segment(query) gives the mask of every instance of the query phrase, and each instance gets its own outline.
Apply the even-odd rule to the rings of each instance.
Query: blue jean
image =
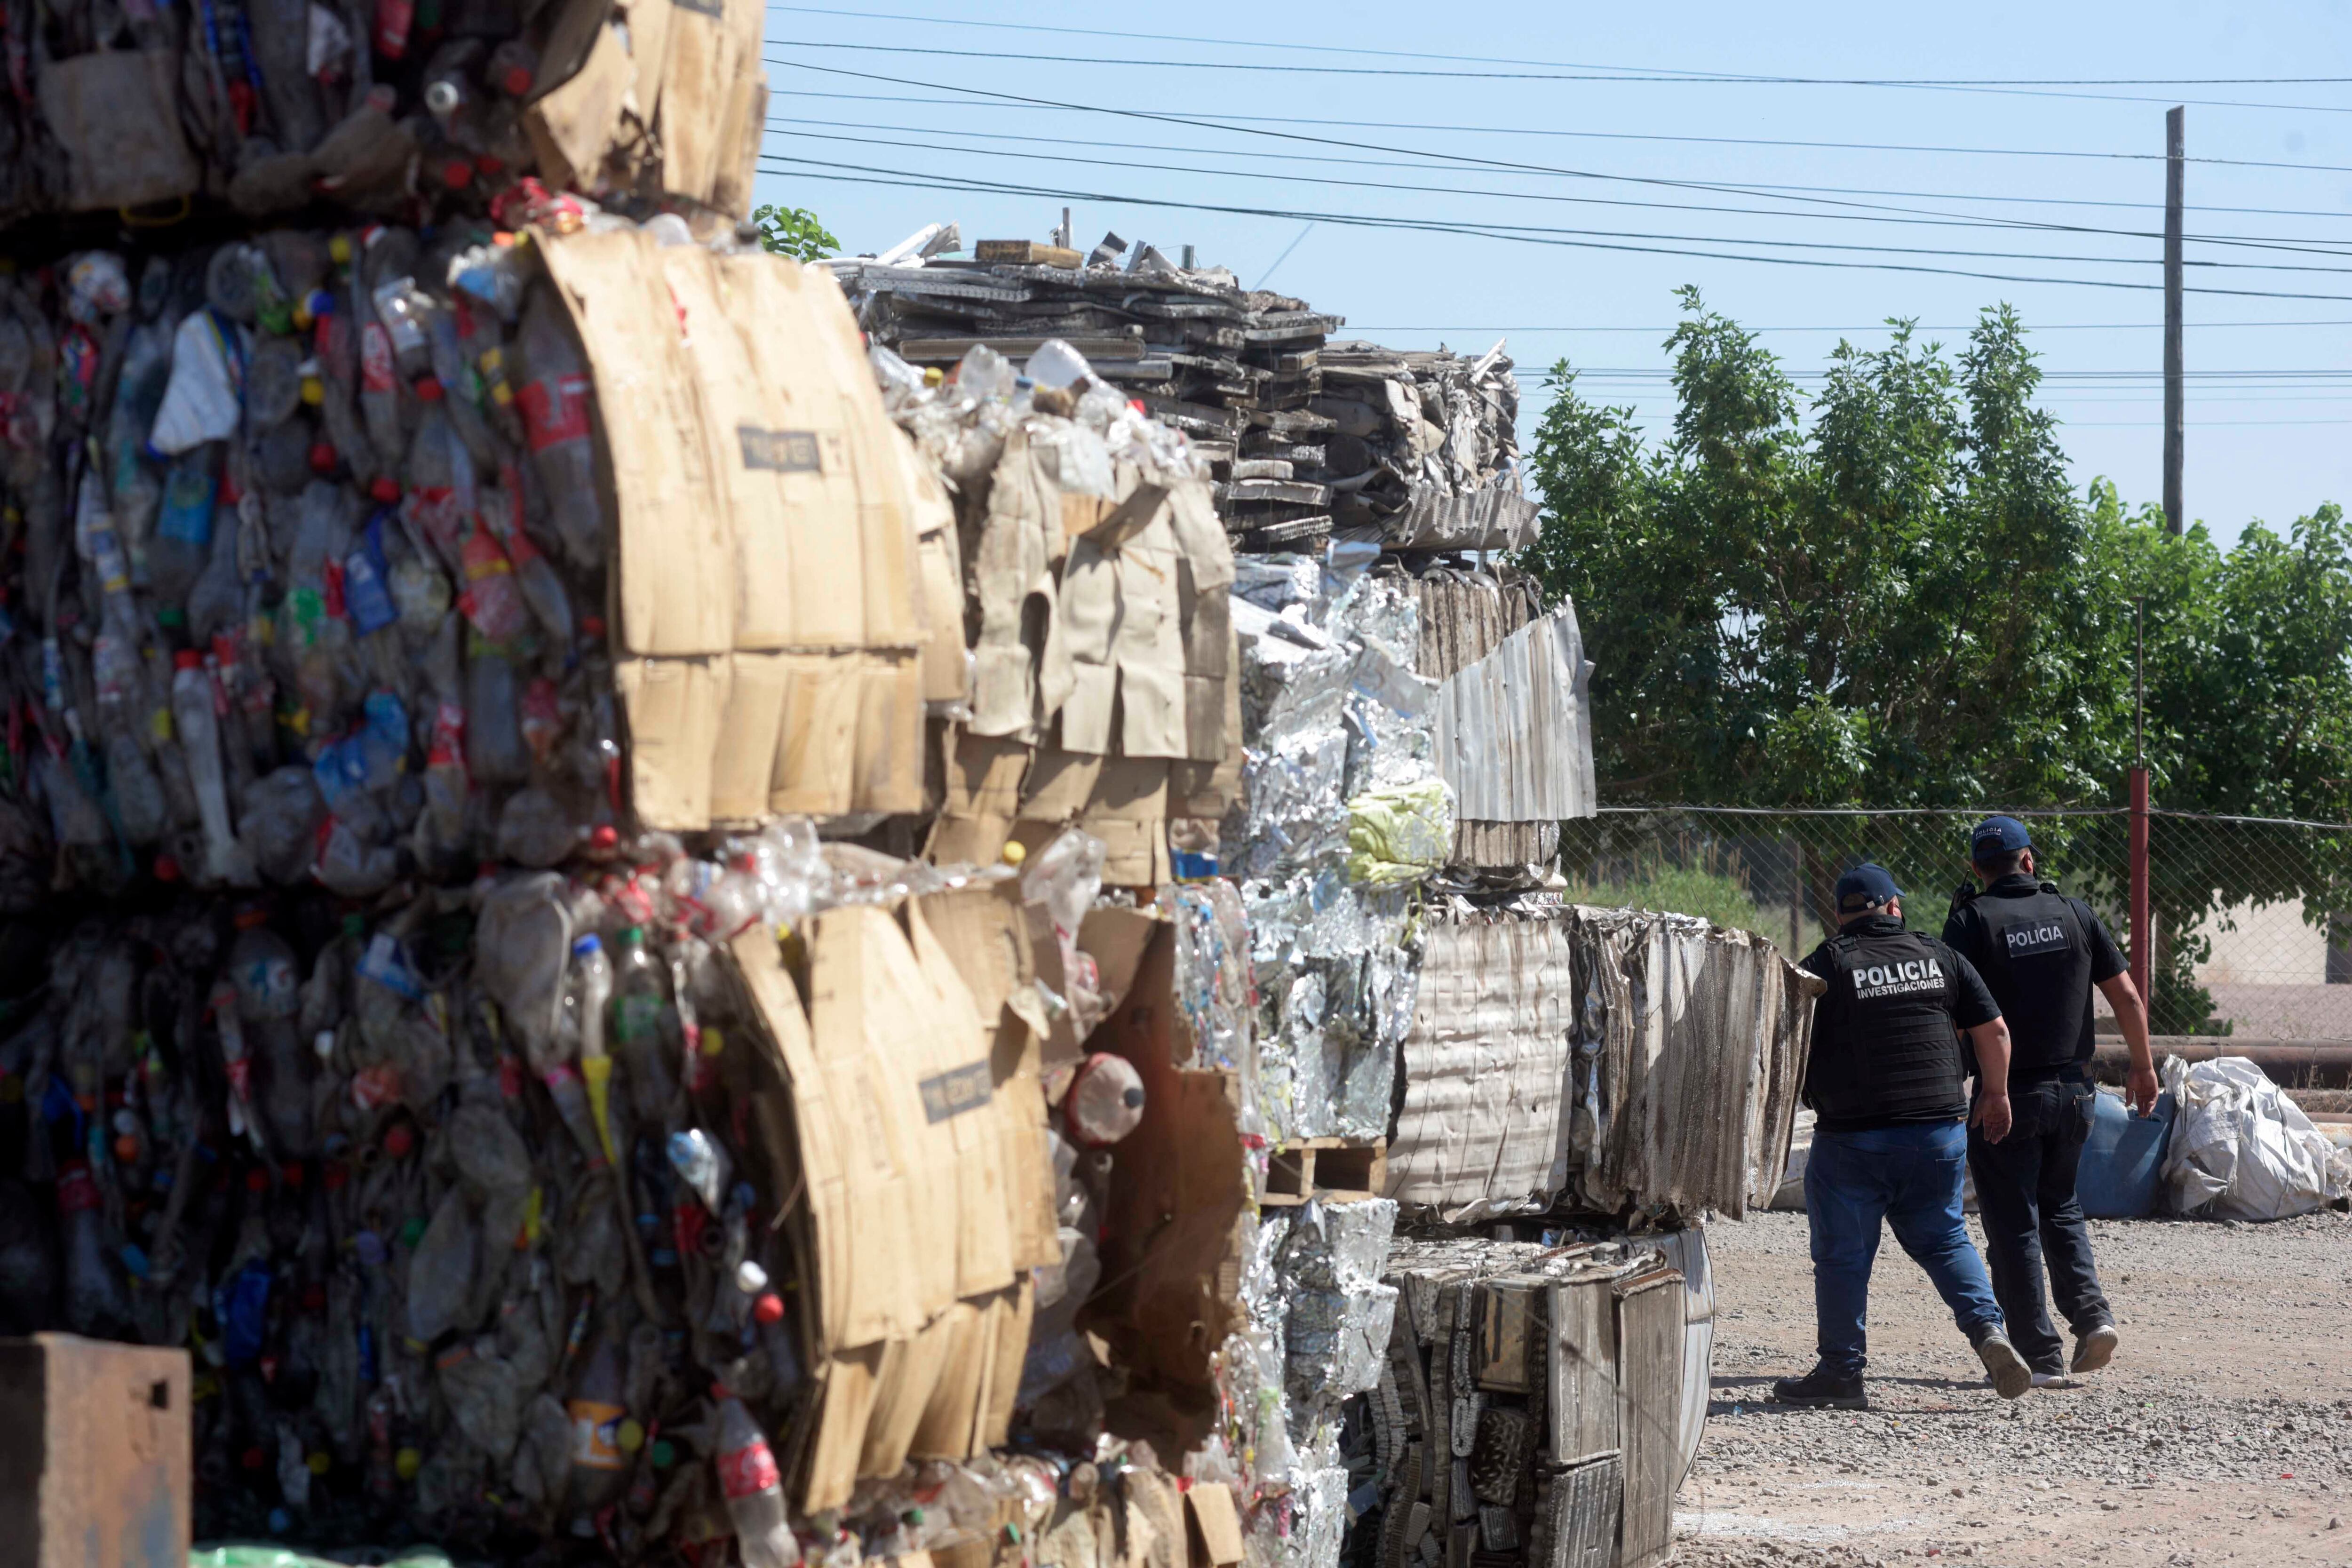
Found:
[[[1999,1328],[2002,1317],[1984,1266],[1964,1230],[1961,1190],[1968,1142],[1962,1122],[1956,1121],[1842,1132],[1816,1132],[1804,1177],[1814,1274],[1819,1356],[1825,1368],[1842,1374],[1859,1374],[1866,1364],[1865,1321],[1870,1275],[1879,1245],[1883,1217],[1907,1254],[1923,1268],[1972,1343],[1983,1330]]]

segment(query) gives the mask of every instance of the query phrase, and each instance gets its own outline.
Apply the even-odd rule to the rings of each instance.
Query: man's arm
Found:
[[[2160,1088],[2152,1056],[2145,1005],[2127,971],[2096,982],[2099,989],[2106,998],[2116,1017],[2131,1058],[2127,1079],[2127,1098],[2135,1113],[2144,1116],[2153,1112]]]
[[[2007,1091],[2007,1076],[2011,1048],[2011,1037],[2005,1021],[1997,1016],[1989,1022],[1968,1028],[1967,1033],[1975,1051],[1978,1068],[1978,1091],[1970,1121],[1981,1126],[1986,1142],[1998,1143],[2006,1136],[2011,1125],[2011,1110]]]

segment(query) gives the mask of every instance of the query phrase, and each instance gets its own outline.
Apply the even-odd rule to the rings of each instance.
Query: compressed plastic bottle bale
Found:
[[[478,1263],[479,1237],[463,1190],[454,1186],[443,1195],[409,1263],[405,1298],[410,1335],[428,1343],[448,1331],[459,1327]]]
[[[457,1426],[471,1443],[497,1460],[505,1460],[514,1452],[522,1430],[522,1405],[513,1370],[497,1356],[482,1354],[472,1347],[460,1347],[442,1358],[436,1368],[438,1387]]]

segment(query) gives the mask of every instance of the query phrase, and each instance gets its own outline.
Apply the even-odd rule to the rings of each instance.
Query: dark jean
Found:
[[[1971,1128],[1968,1155],[1986,1237],[1992,1283],[2013,1343],[2035,1371],[2056,1372],[2063,1368],[2063,1345],[2044,1300],[2044,1265],[2047,1261],[2049,1294],[2076,1333],[2113,1319],[2097,1278],[2076,1182],[2081,1153],[2091,1129],[2094,1089],[2073,1081],[2046,1081],[2011,1085],[2012,1130],[1999,1144],[1988,1143]]]
[[[1860,1374],[1866,1363],[1865,1321],[1869,1280],[1885,1219],[1906,1251],[1924,1268],[1970,1342],[2000,1323],[2000,1313],[1984,1268],[1963,1226],[1961,1194],[1967,1141],[1959,1121],[1842,1132],[1816,1131],[1804,1176],[1814,1273],[1819,1356],[1824,1367],[1839,1374]]]

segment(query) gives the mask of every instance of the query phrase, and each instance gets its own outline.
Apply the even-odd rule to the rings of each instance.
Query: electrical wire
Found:
[[[773,62],[793,68],[963,93],[988,100],[1085,110],[1107,115],[1186,125],[1285,141],[1395,153],[1517,174],[1538,174],[1585,178],[1604,182],[1707,192],[1712,195],[1763,195],[1717,183],[1619,174],[1484,158],[1421,149],[1354,142],[1301,133],[1223,124],[1212,120],[1119,108],[1082,105],[988,89],[913,80],[767,57]],[[1874,204],[1831,200],[1822,197],[1766,195],[1770,199],[1832,206],[1871,207]]]
[[[770,115],[764,122],[770,130],[788,124],[808,124],[839,132],[892,132],[996,141],[1032,141],[1044,146],[1086,146],[1089,148],[1124,148],[1139,153],[1195,153],[1211,157],[1265,157],[1276,163],[1328,163],[1363,169],[1424,169],[1431,164],[1392,157],[1338,157],[1322,153],[1264,153],[1256,148],[1188,148],[1149,141],[1104,141],[1097,136],[1022,136],[1016,132],[974,132],[956,124],[874,124],[868,120],[814,120],[797,115]],[[1930,202],[2000,202],[2012,207],[2115,207],[2131,212],[2164,212],[2164,202],[2114,202],[2089,195],[1985,195],[1970,191],[1884,191],[1872,185],[1779,185],[1743,180],[1739,191],[1794,191],[1820,195],[1900,195]],[[2221,212],[2282,218],[2333,218],[2352,222],[2352,212],[2321,207],[2221,207],[2200,201],[2196,212]],[[885,99],[886,103],[919,103],[923,99]],[[793,97],[830,97],[834,94],[790,94]]]
[[[1927,90],[2115,102],[2178,102],[2195,106],[2297,112],[2352,113],[2352,106],[2205,100],[2063,90],[2035,87],[1922,79],[1676,75],[1609,70],[1482,70],[1299,65],[1260,61],[1230,62],[1076,56],[1006,50],[969,50],[933,46],[868,44],[835,40],[777,39],[782,47],[1034,63],[1354,77],[1670,85],[1835,87]],[[2325,84],[2342,84],[2351,78],[2310,79]]]
[[[1589,231],[1544,229],[1529,226],[1484,225],[1140,197],[951,176],[762,153],[762,163],[787,165],[801,178],[906,188],[1022,196],[1319,222],[1355,226],[1501,239],[1524,244],[1750,262],[1759,264],[1909,272],[2018,283],[2042,283],[2145,291],[2160,290],[2164,285],[2114,279],[2009,274],[1906,263],[1770,256],[1577,237]],[[2352,302],[2352,294],[2197,287],[2186,287],[2185,292],[2225,297],[2321,300]],[[1714,241],[1702,243],[1768,243],[1758,241]]]
[[[1522,65],[1649,71],[1700,79],[1790,81],[1803,79],[1841,81],[1845,79],[1801,79],[1703,71],[1680,68],[1589,67],[1573,63],[1337,46],[1215,38],[1063,26],[1034,23],[1013,23],[769,3],[769,11],[880,21],[894,21],[1147,41],[1180,42],[1320,54],[1440,60],[1465,63]],[[2258,77],[2252,78],[1980,79],[1896,79],[1897,85],[1985,86],[2321,85],[2352,83],[2352,78],[2314,77]]]
[[[1677,142],[1689,144],[2105,161],[2165,162],[2167,154],[2054,149],[1988,148],[1928,144],[1853,142],[1788,139],[1697,136],[1668,133],[1583,131],[1535,127],[1487,126],[1233,113],[1220,116],[1212,128],[1239,131],[1254,124],[1327,126],[1336,128],[1422,131],[1465,134]],[[944,107],[1017,109],[1098,112],[1087,107],[1036,100],[1001,104],[975,104],[968,99],[925,99],[903,95],[831,93],[777,88],[773,96]],[[2333,174],[2352,173],[2352,166],[2198,156],[2185,158],[2188,164]],[[939,90],[970,91],[938,84],[915,83]]]
[[[770,115],[762,124],[771,131],[818,140],[1129,167],[1172,169],[1173,165],[1138,165],[1131,161],[945,146],[933,142],[909,142],[780,128],[804,126],[967,137],[1111,151],[1160,152],[1211,157],[1242,157],[1297,163],[1428,170],[1439,167],[1425,161],[1348,158],[1328,154],[1110,142],[1094,138],[1034,137],[941,127],[879,125]],[[1400,185],[1392,182],[1333,182],[1327,176],[1282,176],[1236,169],[1176,170],[1222,175],[1357,184],[1382,189],[1406,189],[1518,199],[1778,217],[1808,217],[1934,226],[2015,228],[2154,240],[2164,238],[2161,229],[2144,230],[1872,205],[1873,211],[1821,213],[1551,194]],[[2185,241],[2352,258],[2352,237],[2336,240],[2310,240],[2274,236],[2193,234],[2183,236]],[[1850,191],[1846,188],[1741,184],[1715,187],[1733,192],[1768,194],[1787,191],[1869,195],[1918,195],[1935,199],[2040,202],[2043,205],[2142,207],[2147,204],[2110,203],[1890,192]],[[2349,213],[2294,215],[2351,217]],[[1580,172],[1564,177],[1590,177]]]

